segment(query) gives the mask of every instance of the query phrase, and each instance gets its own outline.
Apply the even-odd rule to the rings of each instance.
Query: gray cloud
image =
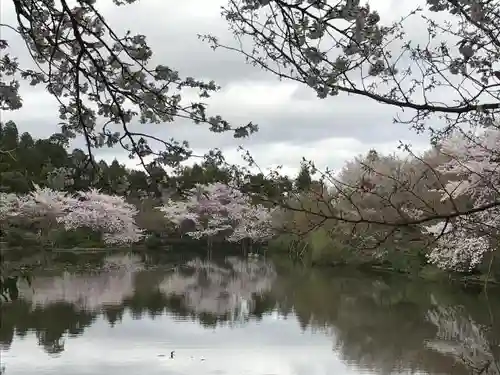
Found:
[[[235,140],[230,133],[222,135],[210,133],[205,125],[196,126],[184,119],[169,124],[132,126],[131,129],[140,129],[149,134],[163,139],[172,137],[187,140],[194,149],[226,148],[241,144],[247,146],[280,142],[295,144],[305,144],[331,138],[353,138],[365,143],[381,143],[405,139],[422,141],[423,139],[405,125],[394,124],[392,120],[394,115],[393,108],[365,99],[344,95],[335,98],[317,99],[311,89],[299,86],[293,93],[282,94],[288,96],[279,101],[274,100],[273,94],[288,90],[277,90],[278,84],[267,84],[269,90],[267,94],[265,88],[258,89],[255,94],[261,96],[252,103],[246,103],[244,95],[251,95],[251,88],[248,89],[249,93],[245,94],[243,89],[234,89],[236,95],[232,96],[232,85],[222,92],[220,97],[215,97],[209,108],[215,113],[222,113],[232,124],[241,125],[251,121],[259,125],[260,131],[248,139]]]

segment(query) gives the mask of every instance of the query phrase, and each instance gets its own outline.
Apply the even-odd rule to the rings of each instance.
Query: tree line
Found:
[[[0,123],[0,149],[7,151],[0,154],[0,191],[4,193],[27,194],[33,191],[34,184],[58,191],[73,193],[94,188],[106,194],[124,196],[140,210],[136,218],[137,224],[155,238],[167,234],[171,236],[176,234],[155,208],[168,198],[182,199],[182,192],[195,188],[199,184],[205,185],[217,182],[227,184],[235,177],[234,169],[206,161],[189,166],[182,166],[176,169],[174,174],[168,174],[163,168],[159,167],[149,174],[140,169],[129,169],[115,159],[110,164],[103,160],[94,161],[97,167],[88,161],[87,155],[80,149],[69,150],[69,139],[61,133],[54,134],[44,139],[34,139],[29,132],[20,133],[16,124],[12,122]],[[313,181],[305,165],[295,180],[285,177],[277,184],[273,184],[262,174],[245,174],[249,180],[245,190],[266,190],[268,196],[279,195],[288,190],[307,190]],[[80,237],[73,237],[64,231],[57,231],[59,240],[53,243],[57,246],[77,245],[83,247],[90,244],[94,247],[102,245],[87,231],[83,231]],[[25,231],[16,231],[14,227],[4,231],[5,239],[10,245],[36,244],[41,241],[26,235]],[[157,181],[163,181],[162,189],[158,189]],[[282,188],[275,186],[282,184]]]

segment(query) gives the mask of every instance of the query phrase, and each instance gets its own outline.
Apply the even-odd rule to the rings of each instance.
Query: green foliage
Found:
[[[4,234],[3,239],[7,246],[14,247],[25,247],[36,246],[39,242],[39,237],[34,233],[22,228],[15,227],[11,227],[7,229],[9,230],[4,230]]]
[[[424,248],[417,245],[413,247],[400,248],[392,245],[381,246],[375,249],[357,250],[348,239],[337,237],[328,230],[328,225],[323,225],[302,236],[290,234],[284,234],[279,236],[270,243],[270,251],[274,254],[288,254],[290,258],[308,264],[322,266],[348,265],[378,267],[393,271],[417,275],[421,269],[427,265]]]
[[[449,275],[444,271],[433,265],[428,264],[422,267],[419,273],[419,276],[424,279],[431,281],[437,282],[438,281],[448,280],[449,279]]]
[[[294,222],[296,230],[292,232],[281,234],[270,242],[269,251],[273,258],[289,258],[307,265],[324,266],[335,266],[342,265],[373,268],[420,277],[433,281],[441,281],[453,279],[462,280],[463,282],[484,279],[489,272],[489,281],[495,282],[500,277],[500,261],[494,258],[490,269],[489,256],[476,273],[468,275],[454,275],[429,264],[426,255],[428,250],[422,241],[404,241],[400,244],[389,242],[372,249],[358,250],[353,244],[353,239],[344,237],[334,230],[328,221],[303,235],[297,233],[306,233],[306,228],[297,229],[300,225],[306,222],[303,212],[294,212],[294,219],[287,219]],[[403,238],[412,236],[411,230],[400,234]]]
[[[160,248],[164,245],[162,238],[156,234],[151,234],[153,235],[148,236],[144,242],[144,244],[146,247],[146,248],[151,250]]]
[[[301,163],[301,168],[297,177],[295,181],[295,186],[298,191],[308,191],[311,186],[312,182],[312,178],[308,167],[305,163]]]
[[[64,247],[68,248],[79,247],[84,247],[92,248],[103,247],[103,243],[100,241],[100,237],[98,233],[93,232],[85,228],[79,228],[75,230],[68,231],[61,229],[56,231],[53,236],[53,243],[54,247]]]

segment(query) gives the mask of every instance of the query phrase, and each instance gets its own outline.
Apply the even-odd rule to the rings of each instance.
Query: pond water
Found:
[[[6,375],[32,374],[91,375],[147,375],[349,375],[372,374],[500,374],[500,299],[498,290],[491,289],[488,299],[476,291],[463,291],[456,287],[413,281],[392,275],[368,275],[352,271],[307,269],[276,264],[260,259],[223,258],[209,262],[198,259],[173,264],[134,255],[110,255],[103,259],[98,270],[48,269],[36,276],[31,287],[21,284],[21,300],[1,306],[2,322],[0,330],[1,364]]]

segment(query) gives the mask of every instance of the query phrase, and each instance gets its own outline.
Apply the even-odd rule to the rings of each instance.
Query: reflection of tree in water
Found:
[[[466,366],[473,374],[496,375],[500,375],[500,363],[496,359],[493,350],[493,346],[486,336],[487,328],[475,322],[469,314],[461,307],[445,306],[441,306],[433,299],[434,307],[428,311],[427,316],[428,321],[435,325],[437,329],[436,339],[428,341],[426,344],[429,348],[443,354],[450,355],[455,358],[458,362]]]
[[[235,257],[227,257],[222,266],[211,262],[204,262],[198,259],[187,263],[186,268],[191,272],[176,272],[171,275],[160,284],[159,288],[165,295],[173,297],[181,297],[182,302],[186,309],[205,319],[225,317],[231,323],[246,321],[255,309],[257,304],[256,297],[260,295],[259,302],[263,302],[263,293],[270,291],[276,275],[272,265],[261,260],[242,260]]]
[[[68,272],[64,272],[62,276],[38,277],[33,280],[32,288],[22,285],[20,286],[21,294],[25,300],[29,300],[36,306],[51,304],[55,301],[64,301],[72,304],[78,309],[93,311],[101,310],[102,306],[121,304],[125,297],[132,294],[134,289],[133,281],[134,273],[138,268],[137,258],[130,256],[111,256],[106,259],[104,268],[91,274],[86,273],[80,274],[72,274]]]
[[[427,311],[433,307],[429,296],[431,291],[437,291],[444,296],[456,298],[457,303],[477,305],[477,295],[469,301],[463,293],[455,295],[444,286],[408,280],[397,277],[370,277],[350,271],[343,275],[339,272],[334,278],[330,273],[315,270],[293,270],[290,278],[279,278],[272,291],[280,303],[280,311],[295,311],[303,328],[321,329],[326,333],[330,333],[334,336],[335,350],[345,361],[362,368],[383,374],[388,374],[400,371],[422,371],[427,373],[470,374],[470,369],[462,364],[457,364],[454,358],[446,353],[441,353],[426,347],[425,343],[435,339],[437,331],[435,325],[427,319]]]
[[[240,314],[239,318],[250,315],[254,316],[258,319],[262,317],[264,313],[272,311],[276,301],[263,292],[269,289],[275,277],[275,273],[272,266],[260,260],[240,260],[236,258],[228,257],[219,263],[205,262],[198,260],[188,262],[173,272],[159,268],[137,273],[135,277],[135,290],[133,296],[125,298],[121,307],[128,310],[135,319],[139,319],[146,315],[153,319],[157,316],[167,313],[183,321],[189,319],[197,322],[206,327],[212,327],[229,322],[235,322]],[[219,301],[208,301],[213,297]]]
[[[34,307],[28,302],[21,300],[11,304],[6,304],[2,306],[2,323],[0,326],[0,341],[4,349],[8,349],[13,341],[15,334],[19,337],[24,337],[31,331],[35,332],[39,343],[47,353],[56,354],[64,351],[64,338],[66,335],[73,336],[81,335],[86,327],[88,327],[95,321],[97,314],[77,309],[73,304],[59,301],[47,305]]]
[[[204,297],[214,296],[216,291],[228,300],[215,311],[206,308],[211,306],[202,298],[200,308],[195,305],[194,293],[190,294],[191,299],[187,301],[184,295],[167,294],[172,280],[179,280],[180,273],[173,273],[165,268],[143,270],[138,266],[135,258],[128,256],[107,257],[104,269],[88,273],[71,274],[66,272],[59,276],[41,276],[34,279],[32,289],[25,285],[20,285],[22,300],[2,306],[2,323],[0,329],[0,343],[5,350],[10,347],[15,335],[22,337],[33,331],[46,352],[55,354],[64,350],[64,339],[67,335],[74,336],[80,335],[101,314],[112,326],[121,321],[127,310],[136,319],[142,318],[146,313],[152,319],[167,312],[182,319],[189,318],[206,326],[212,326],[238,318],[237,310],[243,305],[247,312],[253,312],[258,316],[272,309],[275,302],[258,293],[268,290],[275,275],[272,267],[259,261],[252,261],[248,264],[233,258],[227,259],[222,266],[198,261],[188,263],[183,269],[190,272],[182,277],[189,279],[195,274],[209,276],[213,284],[198,286],[188,283],[190,290],[204,290],[210,293]],[[235,305],[230,301],[246,301]],[[200,275],[199,282],[203,284],[204,280]],[[231,292],[233,299],[227,299]],[[226,296],[221,290],[226,290]]]
[[[128,256],[109,256],[105,262],[104,269],[90,274],[71,274],[65,271],[62,276],[44,276],[36,277],[32,283],[32,288],[25,284],[20,284],[21,299],[13,303],[3,305],[1,313],[0,342],[5,349],[9,348],[15,336],[25,337],[30,331],[34,331],[39,343],[47,353],[56,354],[64,351],[64,336],[80,336],[86,327],[90,326],[96,318],[102,306],[121,304],[125,297],[133,293],[133,271],[137,268],[136,258]]]

